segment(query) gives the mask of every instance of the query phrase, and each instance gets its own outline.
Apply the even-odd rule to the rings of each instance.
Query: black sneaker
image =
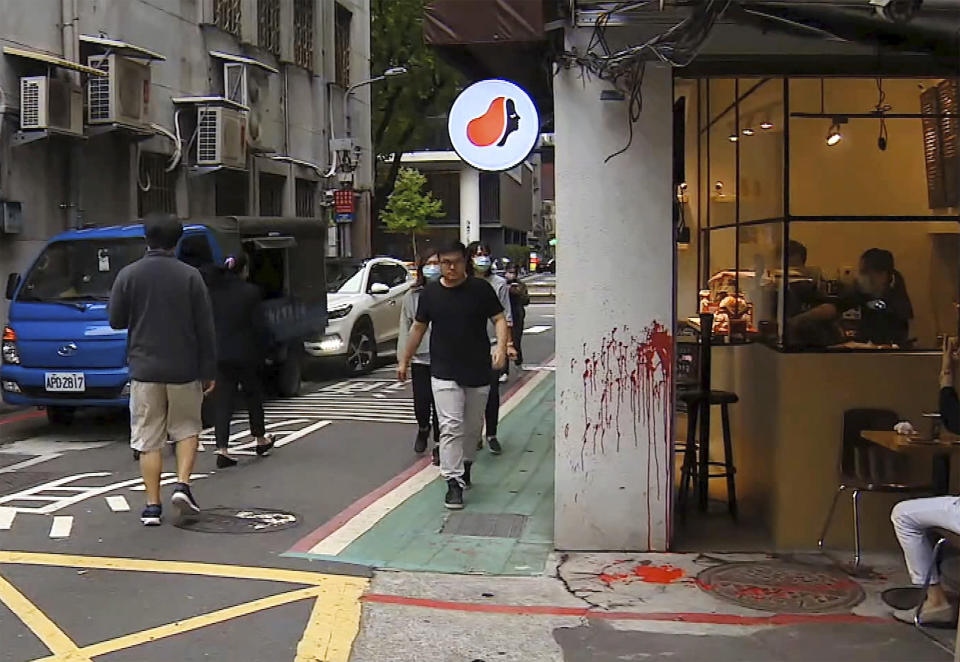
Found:
[[[440,453],[439,446],[434,446],[432,453],[432,464],[435,466],[440,466]]]
[[[445,508],[452,510],[458,510],[463,509],[464,505],[463,498],[463,489],[458,480],[454,478],[448,480],[448,490],[445,499]]]
[[[426,428],[419,428],[414,447],[415,453],[420,454],[426,451],[430,430],[429,426]]]
[[[276,441],[274,435],[266,435],[267,443],[265,444],[258,444],[256,447],[256,454],[261,457],[268,456],[274,447]]]
[[[182,483],[176,483],[173,494],[171,498],[173,505],[177,507],[182,516],[199,513],[200,509],[191,492],[189,485]]]
[[[469,461],[464,461],[464,472],[463,474],[464,488],[469,490],[472,486],[471,477],[471,471],[473,462]]]
[[[490,453],[494,455],[500,455],[502,452],[502,448],[496,436],[487,436],[487,443]]]
[[[162,509],[161,505],[156,504],[152,504],[146,506],[141,515],[141,521],[144,526],[158,526],[161,524],[162,516]]]

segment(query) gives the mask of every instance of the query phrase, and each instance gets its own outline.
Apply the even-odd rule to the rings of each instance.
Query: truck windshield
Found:
[[[146,247],[143,238],[60,241],[48,245],[26,276],[17,298],[22,301],[45,302],[70,301],[108,301],[116,275],[122,268],[144,256]]]

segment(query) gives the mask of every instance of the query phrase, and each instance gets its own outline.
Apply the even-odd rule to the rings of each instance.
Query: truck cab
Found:
[[[107,308],[112,287],[119,270],[141,258],[146,249],[142,224],[72,230],[51,238],[26,273],[9,275],[5,295],[10,301],[8,323],[3,329],[0,357],[0,389],[4,402],[14,405],[44,407],[51,423],[69,424],[77,407],[129,407],[129,372],[126,360],[127,333],[110,328]],[[320,281],[317,287],[294,287],[294,280],[310,280],[317,257],[297,255],[297,231],[307,239],[301,243],[312,251],[326,235],[301,219],[251,219],[232,217],[186,225],[176,255],[185,262],[199,268],[209,263],[222,264],[226,255],[245,250],[269,281],[262,286],[265,296],[264,308],[274,339],[266,375],[274,389],[288,396],[299,390],[303,338],[326,325],[326,308],[322,256],[317,269]],[[324,292],[319,302],[296,296],[295,289]]]

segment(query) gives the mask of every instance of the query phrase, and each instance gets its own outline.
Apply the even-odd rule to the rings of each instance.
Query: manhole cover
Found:
[[[704,590],[724,600],[753,609],[782,613],[814,613],[849,609],[858,604],[864,599],[864,592],[860,585],[841,572],[828,568],[773,561],[763,562],[731,563],[706,569],[697,578],[698,585]]]
[[[295,527],[300,521],[294,513],[272,509],[258,508],[233,508],[216,508],[203,510],[200,514],[183,518],[174,525],[185,530],[209,533],[237,534],[267,533]]]
[[[523,515],[513,514],[454,513],[448,517],[441,532],[445,534],[468,536],[506,538],[519,538],[527,518]]]

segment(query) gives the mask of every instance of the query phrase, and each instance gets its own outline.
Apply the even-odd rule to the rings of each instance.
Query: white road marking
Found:
[[[320,421],[314,424],[292,434],[286,436],[276,441],[275,448],[279,448],[284,446],[325,427],[331,424],[331,421],[326,420],[324,421]]]
[[[31,458],[2,468],[0,468],[0,473],[10,473],[51,460],[59,458],[62,455],[58,453],[50,453]],[[1,454],[5,451],[0,451]]]
[[[130,506],[126,498],[121,495],[114,495],[105,497],[107,504],[113,512],[126,512],[130,510]]]
[[[53,520],[49,535],[50,538],[64,538],[69,537],[71,532],[74,518],[71,516],[55,516]]]
[[[308,552],[312,554],[335,556],[339,554],[354,541],[369,530],[379,521],[409,498],[418,493],[439,476],[439,468],[429,465],[372,503],[330,535],[319,542]]]
[[[0,530],[9,530],[17,513],[17,509],[5,507],[0,507]]]
[[[551,372],[555,372],[556,370],[555,366],[533,366],[531,367],[524,367],[523,370],[526,371],[531,371],[544,372],[542,371]]]
[[[552,326],[536,325],[525,329],[523,334],[539,334],[548,331],[553,328]]]

